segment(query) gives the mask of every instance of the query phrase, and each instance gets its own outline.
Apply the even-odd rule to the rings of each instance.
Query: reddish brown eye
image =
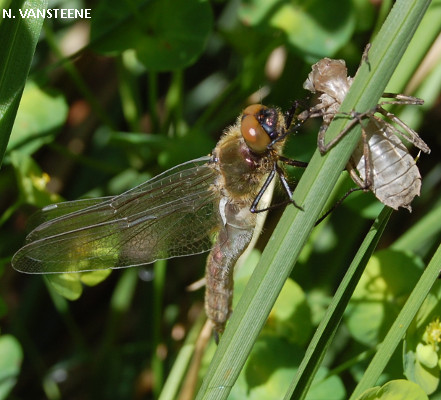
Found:
[[[262,153],[267,150],[267,146],[271,141],[269,136],[263,128],[256,116],[266,107],[258,104],[248,106],[244,111],[241,123],[241,133],[247,145],[250,149],[256,153]]]

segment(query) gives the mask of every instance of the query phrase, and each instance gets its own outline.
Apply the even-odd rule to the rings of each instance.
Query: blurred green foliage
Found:
[[[323,57],[344,58],[353,77],[364,48],[381,25],[391,3],[384,0],[382,8],[369,0],[245,1],[160,0],[96,2],[60,0],[50,8],[91,8],[91,20],[46,19],[41,34],[38,25],[16,27],[19,21],[5,18],[0,22],[0,69],[0,132],[2,144],[10,138],[0,176],[0,260],[0,372],[0,398],[96,399],[159,398],[165,379],[172,376],[176,394],[188,378],[175,372],[185,351],[195,352],[197,315],[202,315],[203,290],[189,293],[185,287],[203,276],[205,256],[169,260],[164,285],[152,266],[112,273],[102,284],[96,275],[79,277],[72,286],[63,275],[50,277],[73,303],[60,296],[40,277],[19,274],[10,267],[11,256],[24,244],[26,222],[36,208],[64,199],[118,194],[175,165],[210,153],[223,131],[248,103],[262,103],[288,110],[294,100],[303,99],[302,107],[309,106],[302,85],[313,63]],[[405,88],[411,79],[413,92],[427,101],[420,111],[394,110],[427,141],[433,152],[417,161],[423,177],[422,195],[414,201],[412,214],[402,210],[393,214],[374,257],[370,261],[315,378],[307,399],[347,399],[364,373],[368,358],[374,353],[438,245],[441,237],[439,220],[441,177],[439,126],[441,82],[441,57],[438,49],[431,50],[432,58],[425,58],[441,28],[434,25],[441,1],[434,1],[418,31],[418,43],[412,42],[393,80],[396,87]],[[281,398],[302,360],[305,349],[380,205],[371,194],[356,193],[314,230],[231,394],[232,398]],[[441,315],[438,284],[406,334],[403,353],[395,352],[377,387],[362,395],[364,399],[390,399],[383,393],[415,392],[414,398],[424,398],[424,391],[402,378],[418,383],[430,395],[439,398],[440,349],[423,334]],[[288,143],[285,155],[307,162],[315,149],[319,121],[309,121]],[[259,255],[256,251],[236,280],[236,302]],[[271,213],[256,248],[262,250],[280,216],[280,209]],[[344,172],[333,197],[337,199],[353,184]],[[199,373],[198,387],[215,346],[211,342]],[[302,172],[288,168],[293,185]],[[24,2],[23,7],[46,7],[38,2]],[[31,43],[39,38],[35,54]],[[26,65],[31,68],[26,82]]]

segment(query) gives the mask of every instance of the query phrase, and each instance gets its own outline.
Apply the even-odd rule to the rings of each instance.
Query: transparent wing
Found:
[[[217,175],[216,171],[208,166],[209,157],[204,157],[177,166],[134,188],[118,196],[68,202],[47,207],[41,210],[37,219],[44,222],[32,231],[27,238],[27,244],[14,255],[12,262],[13,267],[21,272],[32,273],[51,273],[76,272],[125,267],[150,263],[156,260],[199,253],[209,250],[212,246],[211,236],[219,224],[219,212],[213,208],[218,195],[212,190],[212,185]]]
[[[67,214],[86,209],[86,208],[103,203],[114,198],[112,195],[108,197],[94,198],[88,199],[84,199],[59,203],[52,204],[45,207],[39,211],[33,214],[29,219],[28,224],[28,228],[33,230],[37,227],[48,221],[54,220],[54,219]],[[30,233],[26,238],[27,242],[32,240]]]

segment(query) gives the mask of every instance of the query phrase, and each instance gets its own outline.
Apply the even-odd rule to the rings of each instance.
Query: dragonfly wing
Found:
[[[147,210],[155,204],[164,202],[164,196],[161,190],[176,191],[176,187],[185,186],[185,182],[193,179],[194,168],[203,167],[210,161],[210,157],[202,157],[197,159],[178,165],[127,191],[120,195],[64,202],[47,206],[31,217],[31,226],[39,224],[27,237],[27,242],[33,241],[65,232],[108,221],[114,218],[117,210],[118,217],[124,217],[131,213],[136,214],[142,206]],[[136,207],[140,202],[143,197],[144,201],[141,206]]]
[[[86,209],[87,208],[99,205],[113,199],[113,196],[106,197],[85,199],[52,204],[45,207],[33,214],[28,221],[28,227],[33,230],[37,227],[44,225],[47,222],[63,216],[69,214]],[[30,233],[27,237],[27,242],[33,241]]]
[[[28,243],[14,256],[12,263],[15,269],[29,273],[51,273],[76,272],[125,267],[150,263],[156,260],[199,253],[208,250],[212,247],[211,237],[219,223],[219,214],[214,208],[219,195],[212,189],[212,185],[217,176],[217,172],[206,164],[208,158],[202,158],[176,167],[116,197],[99,199],[94,203],[83,203],[87,207],[81,208],[79,203],[71,202],[70,206],[62,206],[63,209],[76,209],[76,211],[59,216],[42,224],[29,234]],[[53,212],[49,208],[46,212]]]

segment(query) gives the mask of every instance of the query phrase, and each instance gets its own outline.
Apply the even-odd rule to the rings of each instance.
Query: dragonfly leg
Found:
[[[372,179],[372,165],[371,154],[367,134],[365,129],[360,121],[361,130],[362,130],[363,156],[365,167],[364,166],[365,173],[363,178],[358,174],[356,165],[352,164],[351,160],[347,163],[346,168],[351,177],[358,186],[364,191],[368,191],[372,188],[373,184]],[[361,118],[358,115],[357,118]]]
[[[360,123],[361,119],[357,113],[353,112],[348,114],[348,115],[353,117],[349,124],[334,138],[329,142],[325,145],[325,134],[327,130],[328,126],[326,125],[322,125],[319,131],[317,145],[319,150],[322,155],[326,154],[333,146],[357,124]]]
[[[356,167],[350,162],[349,162],[346,167],[346,169],[355,183],[358,185],[361,190],[365,190],[364,185],[365,187],[365,183],[364,180],[362,180],[357,172]]]
[[[426,153],[430,154],[430,149],[424,141],[420,137],[416,131],[411,128],[394,114],[383,108],[383,105],[420,105],[424,104],[424,100],[412,96],[408,96],[401,94],[389,93],[385,92],[382,97],[396,99],[391,101],[383,101],[378,104],[372,109],[364,113],[358,114],[358,119],[369,118],[373,117],[375,113],[379,113],[403,129],[403,131],[399,130],[393,125],[387,121],[384,122],[389,130],[396,135],[400,135],[406,138],[412,144]]]
[[[372,178],[372,162],[370,149],[366,132],[362,124],[360,124],[361,126],[362,131],[363,151],[363,155],[365,163],[365,171],[364,184],[361,188],[366,191],[367,190],[371,189],[373,185]]]
[[[394,100],[388,101],[390,100],[383,101],[378,104],[378,107],[383,107],[381,106],[389,104],[402,105],[422,105],[424,104],[424,100],[413,96],[403,95],[405,94],[399,94],[386,92],[381,96],[384,98],[391,98],[396,100]]]
[[[320,128],[318,136],[318,143],[317,143],[319,150],[322,155],[328,151],[350,130],[357,124],[361,123],[362,119],[373,117],[376,112],[380,113],[398,125],[404,130],[409,141],[422,150],[427,153],[431,152],[429,148],[419,136],[418,134],[392,113],[389,112],[381,106],[389,104],[404,105],[420,105],[424,103],[423,100],[415,97],[398,94],[388,93],[384,93],[383,97],[396,99],[391,101],[385,101],[381,102],[372,109],[362,113],[359,113],[355,111],[348,113],[338,113],[340,114],[354,117],[353,118],[347,127],[342,131],[332,140],[329,143],[325,144],[325,135],[328,125],[324,123]],[[327,113],[319,109],[311,108],[308,115],[302,113],[301,116],[305,118],[324,117]],[[402,132],[390,124],[385,121],[395,134]]]
[[[314,226],[316,226],[319,224],[336,209],[337,209],[350,194],[356,191],[363,190],[361,187],[355,187],[350,189],[337,201],[337,202],[316,221]]]
[[[250,212],[252,213],[256,213],[266,211],[272,207],[269,207],[261,210],[257,210],[257,206],[263,195],[268,188],[274,178],[275,175],[277,171],[275,168],[273,168],[260,189],[253,202],[250,208]]]
[[[250,212],[254,213],[258,213],[263,212],[288,204],[293,204],[297,208],[303,211],[303,208],[296,203],[292,197],[292,192],[282,169],[275,162],[273,168],[271,172],[251,205]],[[263,209],[257,209],[257,205],[273,179],[276,173],[278,176],[283,188],[287,194],[289,200],[279,203],[270,206]],[[301,161],[297,163],[302,163]]]
[[[415,131],[400,119],[392,113],[389,112],[379,105],[375,110],[390,120],[395,123],[403,129],[403,131],[398,130],[395,126],[385,121],[388,126],[393,132],[395,134],[400,134],[406,138],[410,142],[418,148],[424,152],[430,154],[430,149],[424,141],[420,137],[416,131]],[[397,104],[404,104],[402,103],[394,103]],[[414,103],[408,103],[411,104],[416,104]]]
[[[289,130],[295,116],[296,112],[300,105],[304,103],[304,100],[294,100],[289,110],[285,113],[286,121],[286,127],[285,125],[286,130]]]
[[[302,121],[303,124],[307,119],[314,118],[320,118],[327,114],[325,110],[325,108],[329,105],[322,103],[320,103],[304,111],[298,115],[298,119]],[[333,113],[328,113],[331,114]]]
[[[306,162],[295,160],[282,156],[280,156],[279,159],[279,161],[283,162],[285,164],[296,167],[302,168],[306,168],[308,165],[308,163]]]
[[[293,198],[293,194],[290,188],[287,180],[282,169],[280,167],[276,166],[279,179],[290,201],[296,208],[303,211],[303,208],[299,205],[297,204]]]

